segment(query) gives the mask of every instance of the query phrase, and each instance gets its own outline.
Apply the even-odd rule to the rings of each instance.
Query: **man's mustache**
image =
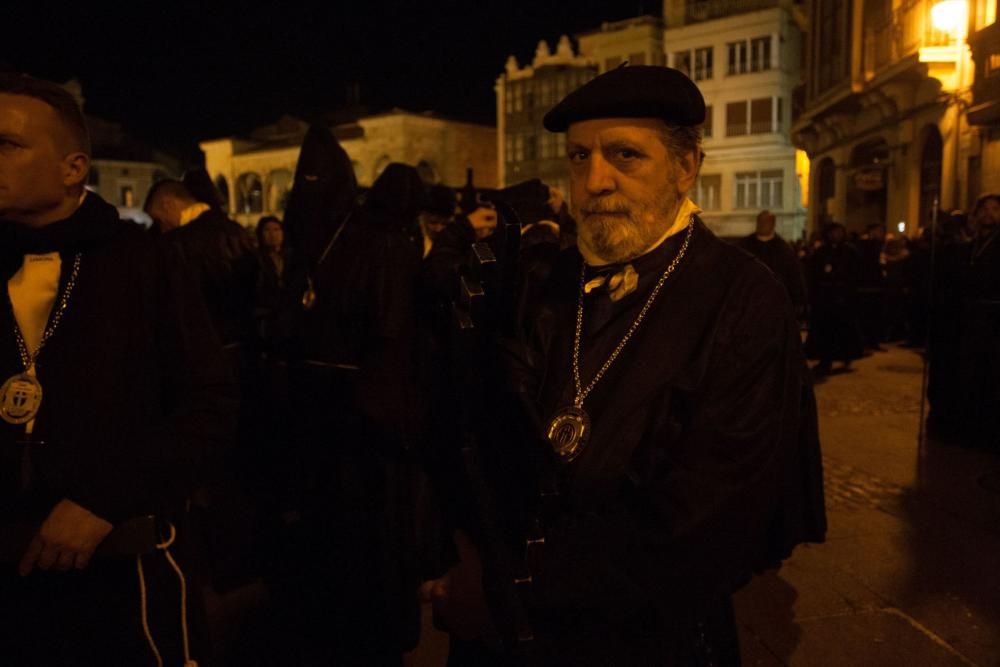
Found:
[[[621,204],[611,204],[603,203],[601,204],[591,204],[581,207],[581,211],[584,215],[601,214],[608,214],[627,215],[631,213],[630,209],[627,205]]]

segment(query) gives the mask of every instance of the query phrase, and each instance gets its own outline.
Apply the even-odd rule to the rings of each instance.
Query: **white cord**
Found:
[[[169,547],[173,544],[176,538],[176,531],[173,525],[169,524],[170,533],[168,539],[164,542],[156,545],[157,550],[163,551],[166,559],[178,576],[181,596],[181,624],[184,659],[184,667],[198,667],[198,663],[191,659],[190,653],[188,623],[187,618],[187,602],[186,581],[183,572],[169,551]],[[153,639],[148,623],[147,594],[141,555],[138,555],[137,561],[140,589],[142,624],[146,638],[156,659],[158,667],[163,667],[162,657]]]

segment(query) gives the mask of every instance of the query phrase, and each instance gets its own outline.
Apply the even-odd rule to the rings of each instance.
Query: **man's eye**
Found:
[[[573,162],[581,162],[585,160],[588,156],[587,152],[578,150],[576,151],[569,151],[569,159]]]
[[[626,160],[631,160],[639,158],[641,155],[638,151],[631,149],[621,149],[618,153],[619,157]]]

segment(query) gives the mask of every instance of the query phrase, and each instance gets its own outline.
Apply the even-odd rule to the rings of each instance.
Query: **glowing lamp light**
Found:
[[[935,29],[944,32],[957,36],[963,31],[968,20],[967,15],[967,5],[966,0],[942,0],[931,7],[931,21]]]
[[[906,222],[904,221],[899,221],[897,225],[897,229],[899,233],[905,233],[906,229]]]

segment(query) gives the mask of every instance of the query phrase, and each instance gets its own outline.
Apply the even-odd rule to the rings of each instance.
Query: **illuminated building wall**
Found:
[[[909,235],[930,224],[935,200],[946,211],[966,208],[974,192],[969,180],[976,168],[980,134],[967,123],[972,65],[965,36],[967,22],[965,0],[948,0],[944,7],[930,0],[809,0],[808,9],[811,25],[805,61],[807,85],[803,88],[803,111],[792,131],[796,144],[808,152],[811,162],[811,187],[810,226],[815,229],[826,219],[845,223],[852,231],[863,231],[867,224],[880,223],[895,231],[902,223]]]
[[[416,167],[426,182],[459,187],[465,184],[467,167],[473,168],[477,187],[493,187],[497,186],[496,155],[496,131],[493,127],[393,109],[387,113],[365,116],[351,123],[335,125],[333,132],[350,157],[359,183],[362,187],[368,187],[388,164],[398,161]],[[200,146],[206,157],[206,169],[227,199],[230,215],[246,226],[254,226],[262,214],[282,216],[291,186],[302,140],[308,127],[304,121],[286,116],[273,126],[260,128],[247,138],[233,137],[200,142]]]

